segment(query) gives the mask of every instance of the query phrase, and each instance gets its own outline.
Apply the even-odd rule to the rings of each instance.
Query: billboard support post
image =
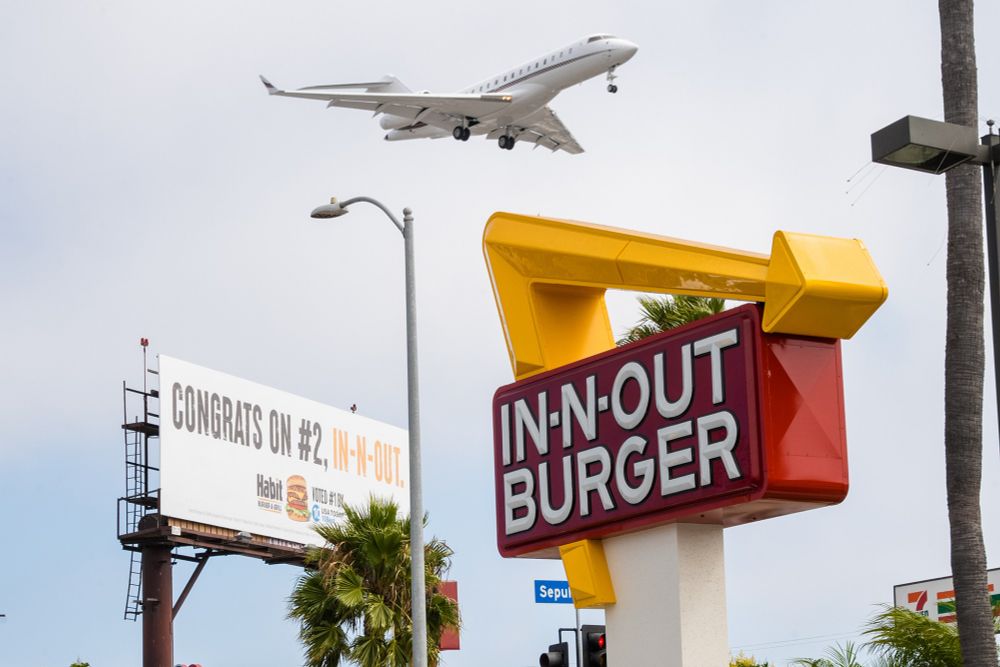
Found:
[[[172,598],[172,568],[171,545],[150,544],[142,547],[142,569],[143,607],[142,614],[143,636],[143,667],[173,667]]]

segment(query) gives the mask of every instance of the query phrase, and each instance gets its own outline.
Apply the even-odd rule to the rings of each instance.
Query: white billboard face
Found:
[[[343,506],[366,503],[370,495],[394,499],[404,514],[409,512],[408,438],[405,430],[252,382],[160,355],[160,452],[161,512],[164,516],[254,533],[297,543],[319,545],[323,543],[312,528],[317,524],[338,522],[343,516]]]
[[[894,586],[894,605],[926,616],[933,620],[944,623],[955,623],[955,596],[952,577],[941,578]],[[988,592],[995,617],[1000,606],[1000,569],[987,570],[988,578]]]

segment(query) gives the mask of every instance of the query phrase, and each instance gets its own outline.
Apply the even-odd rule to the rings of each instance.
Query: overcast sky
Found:
[[[120,381],[141,382],[140,335],[151,339],[150,349],[341,407],[356,403],[366,416],[405,427],[402,244],[395,230],[372,208],[323,226],[310,222],[307,212],[330,196],[368,195],[415,211],[426,499],[431,531],[453,546],[465,625],[461,651],[445,656],[449,667],[520,667],[536,664],[538,654],[573,617],[571,608],[533,604],[532,579],[563,577],[559,561],[502,560],[494,538],[490,404],[493,390],[513,379],[480,248],[483,224],[496,209],[576,219],[767,253],[775,229],[863,238],[890,288],[889,301],[843,350],[852,488],[843,505],[726,531],[730,644],[778,664],[851,637],[899,583],[949,574],[942,443],[945,215],[943,178],[869,165],[869,133],[908,113],[941,118],[937,3],[907,0],[696,2],[335,3],[55,1],[43,3],[9,0],[0,7],[0,322],[0,535],[0,664],[60,666],[80,657],[102,667],[139,665],[141,624],[123,621],[129,558],[115,539],[115,499],[124,492]],[[640,52],[619,71],[619,94],[611,96],[600,77],[563,93],[551,105],[587,152],[573,156],[519,146],[509,153],[482,139],[387,143],[368,113],[265,95],[259,72],[286,88],[395,75],[415,90],[452,91],[594,31],[613,33],[638,43]],[[297,569],[235,557],[211,560],[175,623],[175,660],[212,666],[301,664],[295,626],[284,615]],[[998,438],[991,371],[985,398],[983,518],[990,565],[1000,547]],[[1000,117],[1000,47],[987,37],[1000,23],[1000,6],[980,1],[977,13],[981,118]],[[637,317],[632,294],[608,298],[619,330]],[[181,564],[174,587],[178,591],[191,568]]]

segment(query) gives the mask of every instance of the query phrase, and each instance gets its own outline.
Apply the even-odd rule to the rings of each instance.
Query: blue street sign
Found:
[[[573,602],[569,586],[568,581],[552,580],[534,580],[535,603],[571,604]]]

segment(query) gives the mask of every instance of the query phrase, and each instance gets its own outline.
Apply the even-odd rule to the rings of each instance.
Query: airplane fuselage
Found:
[[[472,134],[483,134],[497,128],[512,125],[538,111],[561,91],[601,74],[608,73],[631,58],[637,50],[636,45],[626,40],[607,35],[594,35],[547,53],[457,91],[460,94],[509,94],[512,101],[497,112],[465,120],[473,127]],[[418,135],[433,136],[441,133],[439,129],[414,123],[414,119],[385,114],[380,119],[381,128],[391,131],[384,137],[388,140],[413,138]]]

